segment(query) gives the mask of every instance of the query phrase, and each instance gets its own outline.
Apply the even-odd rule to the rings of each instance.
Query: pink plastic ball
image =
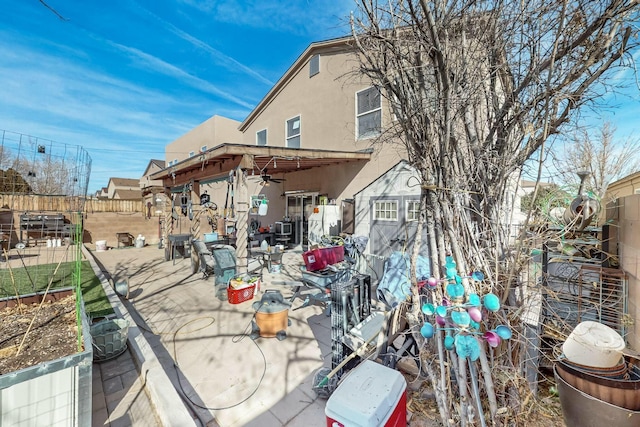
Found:
[[[482,314],[480,310],[476,307],[471,307],[467,308],[467,311],[472,320],[476,322],[480,322],[482,319]]]
[[[435,288],[438,284],[438,282],[436,278],[432,277],[430,277],[427,281],[428,286],[433,288],[434,286]]]

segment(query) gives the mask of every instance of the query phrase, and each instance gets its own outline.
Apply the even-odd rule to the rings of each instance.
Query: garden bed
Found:
[[[21,305],[16,304],[15,300],[5,300],[0,311],[0,375],[15,371],[45,362],[68,356],[78,352],[78,332],[76,324],[76,306],[74,293],[70,290],[49,294],[40,308],[41,295],[33,295],[20,297]],[[27,337],[21,347],[22,340],[29,329]]]

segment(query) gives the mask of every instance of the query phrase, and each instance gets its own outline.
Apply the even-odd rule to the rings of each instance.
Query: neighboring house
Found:
[[[133,200],[142,198],[142,193],[140,189],[139,179],[117,178],[110,178],[107,188],[107,199],[120,199]]]
[[[204,122],[184,135],[169,144],[165,148],[166,167],[172,167],[185,160],[196,157],[210,149],[225,143],[240,143],[242,140],[242,133],[238,130],[239,122],[222,116],[215,115]]]
[[[149,163],[142,176],[139,181],[139,186],[142,191],[143,196],[158,191],[163,191],[163,184],[162,180],[157,179],[155,180],[151,179],[151,175],[165,168],[165,160],[152,159]]]
[[[169,200],[167,196],[164,192],[164,188],[162,180],[158,179],[151,179],[151,175],[165,169],[165,161],[152,158],[139,181],[139,185],[142,193],[143,202],[146,209],[145,214],[147,218],[153,216],[162,214],[165,206]]]
[[[101,189],[96,192],[96,198],[100,199],[104,199],[108,198],[108,191],[107,187],[102,187]]]
[[[605,201],[609,201],[635,194],[640,194],[640,171],[638,171],[609,184],[606,192]]]

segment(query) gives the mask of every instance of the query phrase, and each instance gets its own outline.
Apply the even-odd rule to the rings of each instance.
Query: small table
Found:
[[[182,257],[185,258],[191,254],[187,251],[190,247],[190,242],[191,234],[173,234],[168,236],[169,244],[169,253],[174,265],[175,265],[175,252],[177,247],[182,248]]]
[[[117,247],[118,249],[122,243],[125,247],[133,246],[133,237],[130,233],[126,232],[118,232],[120,233],[116,233],[117,241]]]
[[[258,248],[250,249],[250,254],[255,257],[260,257],[262,261],[264,268],[264,264],[266,261],[266,266],[269,272],[271,272],[272,263],[275,262],[279,263],[281,261],[284,251],[274,250],[275,249],[269,250],[263,250]]]

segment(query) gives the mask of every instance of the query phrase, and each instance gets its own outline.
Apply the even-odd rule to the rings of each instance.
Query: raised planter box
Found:
[[[23,369],[0,375],[0,426],[24,427],[31,426],[70,427],[91,427],[92,413],[92,371],[93,355],[89,324],[82,300],[81,302],[82,336],[84,351],[54,360],[45,362]],[[60,298],[71,293],[71,289],[49,292],[48,298]],[[42,299],[42,295],[21,296],[21,301],[26,302],[28,298]],[[5,307],[12,303],[5,299]]]

